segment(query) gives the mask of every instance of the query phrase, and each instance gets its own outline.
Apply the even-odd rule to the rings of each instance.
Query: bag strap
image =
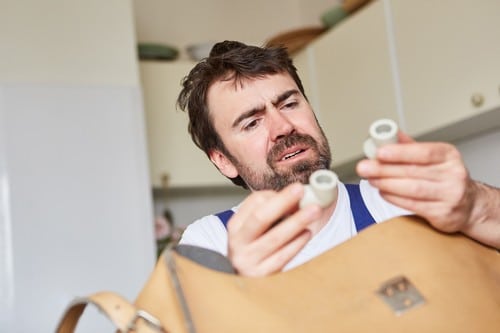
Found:
[[[375,220],[372,216],[367,208],[360,191],[360,187],[359,184],[345,184],[349,197],[351,210],[353,214],[356,229],[358,233],[362,230],[370,225],[375,224]],[[226,229],[229,220],[234,213],[232,209],[224,211],[215,214],[220,220]]]
[[[110,319],[120,332],[155,333],[164,332],[159,321],[155,318],[146,312],[138,309],[124,298],[117,294],[112,292],[99,292],[86,297],[78,298],[73,301],[66,310],[62,318],[56,331],[58,333],[73,333],[77,325],[78,321],[87,305],[90,304],[96,307]]]

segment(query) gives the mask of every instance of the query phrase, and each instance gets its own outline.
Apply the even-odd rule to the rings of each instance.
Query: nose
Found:
[[[274,142],[294,132],[295,129],[293,123],[284,115],[277,110],[273,110],[273,112],[270,112],[271,114],[269,125],[270,138]]]

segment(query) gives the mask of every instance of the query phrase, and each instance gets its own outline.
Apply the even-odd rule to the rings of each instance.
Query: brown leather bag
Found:
[[[133,305],[117,295],[107,292],[95,294],[75,301],[64,315],[57,332],[62,333],[73,332],[80,316],[87,303],[95,304],[109,317],[122,332],[171,332],[175,333],[210,332],[273,332],[337,332],[500,332],[500,255],[498,250],[484,246],[460,234],[444,234],[433,229],[424,221],[416,217],[399,217],[368,228],[357,236],[292,270],[261,278],[248,278],[231,273],[222,256],[213,253],[202,258],[211,268],[199,264],[173,248],[164,252],[148,282]],[[196,254],[198,250],[186,248]]]

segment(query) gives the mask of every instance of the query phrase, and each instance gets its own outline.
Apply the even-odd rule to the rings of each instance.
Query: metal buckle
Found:
[[[386,282],[378,289],[377,293],[390,307],[394,311],[396,315],[399,315],[418,305],[425,303],[425,299],[408,279],[403,276],[398,276]]]
[[[163,333],[167,333],[163,328],[160,321],[155,317],[147,312],[143,310],[138,310],[127,326],[125,331],[122,333],[126,333],[137,330],[136,329],[136,324],[139,319],[140,319],[144,320],[147,325],[151,328],[157,332]]]

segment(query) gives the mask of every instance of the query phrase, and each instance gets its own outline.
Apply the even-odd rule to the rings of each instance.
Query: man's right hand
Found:
[[[311,232],[307,229],[308,225],[318,219],[321,213],[320,207],[316,205],[311,205],[298,210],[299,202],[303,194],[304,188],[302,184],[294,183],[279,192],[271,191],[258,191],[254,192],[246,198],[228,223],[228,256],[238,273],[247,276],[265,276],[282,270],[286,265],[306,244],[311,238]]]

